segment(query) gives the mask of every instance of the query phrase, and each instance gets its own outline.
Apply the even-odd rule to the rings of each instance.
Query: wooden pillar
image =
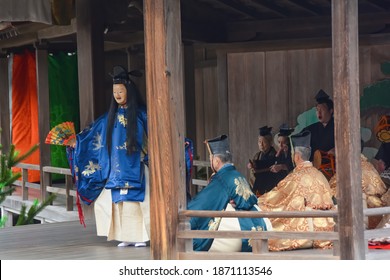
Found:
[[[39,138],[40,148],[39,146],[40,160],[41,196],[42,201],[46,198],[46,187],[49,182],[45,182],[42,167],[51,165],[50,152],[51,152],[50,145],[44,143],[47,135],[50,130],[49,91],[48,68],[48,52],[45,46],[36,46],[36,64],[37,82],[38,104],[38,118]]]
[[[177,249],[176,235],[178,223],[178,210],[186,208],[185,193],[184,139],[184,116],[183,81],[183,61],[181,43],[180,0],[144,0],[144,7],[146,75],[147,98],[150,168],[151,220],[151,252],[153,259],[177,259]]]
[[[105,73],[104,60],[104,21],[103,11],[105,2],[101,0],[82,0],[80,1],[75,1],[76,7],[77,31],[77,48],[78,68],[79,90],[80,114],[80,128],[83,129],[88,125],[96,118],[107,110],[105,102],[100,102],[99,98],[101,99],[104,95],[104,77]]]
[[[185,123],[186,127],[185,130],[186,136],[192,140],[195,143],[197,135],[196,130],[196,113],[195,82],[195,62],[194,45],[189,45],[184,47],[184,63],[185,85]]]
[[[364,230],[362,200],[361,175],[360,146],[360,109],[359,102],[360,98],[359,89],[358,9],[358,0],[332,0],[332,8],[333,80],[335,123],[336,167],[336,173],[339,190],[339,202],[338,200],[340,248],[341,259],[364,259],[367,245],[364,241]]]
[[[11,123],[10,112],[10,101],[9,92],[10,88],[9,86],[8,63],[8,58],[5,53],[0,55],[0,127],[2,131],[0,133],[0,143],[2,146],[2,152],[8,152],[11,142],[10,121]]]

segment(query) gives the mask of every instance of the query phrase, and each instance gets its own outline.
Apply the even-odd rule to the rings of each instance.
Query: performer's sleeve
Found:
[[[99,118],[90,126],[76,136],[76,145],[73,159],[75,172],[77,180],[77,188],[81,199],[87,204],[89,204],[97,198],[102,190],[108,177],[110,166],[108,152],[106,146],[106,123],[107,119],[105,114]]]

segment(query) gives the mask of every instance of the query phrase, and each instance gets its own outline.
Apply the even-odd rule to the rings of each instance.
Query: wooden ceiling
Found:
[[[182,5],[183,39],[196,40],[211,42],[236,42],[293,39],[331,36],[331,0],[188,0],[184,0]],[[359,22],[360,34],[370,34],[387,32],[390,21],[390,0],[358,0]],[[204,32],[200,32],[197,26],[204,26]]]
[[[182,38],[184,42],[223,43],[236,42],[295,39],[331,36],[331,0],[181,0]],[[132,33],[142,32],[143,28],[142,15],[142,0],[130,0],[127,8],[122,6],[124,1],[117,0],[111,6],[111,13],[112,17],[108,16],[108,23],[109,29],[106,35],[107,40],[119,41],[127,39],[131,40]],[[369,34],[388,33],[390,21],[390,0],[358,0],[359,22],[359,34]],[[123,11],[121,15],[114,11]],[[116,21],[110,20],[112,18],[118,19]]]
[[[222,43],[297,39],[327,37],[331,36],[331,0],[181,0],[182,40],[186,43]],[[105,23],[105,43],[113,48],[142,43],[143,39],[143,0],[103,0],[105,4],[105,15],[103,19]],[[50,26],[43,24],[23,22],[25,23],[13,23],[18,32],[18,36],[0,36],[0,49],[6,49],[12,47],[17,47],[34,40],[42,40],[54,44],[66,44],[71,45],[76,43],[76,28],[74,22],[69,26]],[[386,34],[390,33],[390,0],[358,0],[359,24],[359,33],[363,35]]]

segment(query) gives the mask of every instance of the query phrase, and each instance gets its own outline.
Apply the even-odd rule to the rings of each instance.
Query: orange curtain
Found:
[[[26,50],[23,54],[15,54],[13,59],[12,76],[12,142],[15,146],[15,149],[23,153],[27,152],[31,147],[39,142],[38,119],[38,108],[35,53]],[[39,155],[39,151],[37,150],[29,157],[23,161],[24,163],[39,164],[40,160]],[[28,182],[36,182],[40,181],[39,171],[35,171],[29,170],[28,177]]]

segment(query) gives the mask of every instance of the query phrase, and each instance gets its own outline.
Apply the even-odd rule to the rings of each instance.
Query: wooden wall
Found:
[[[207,157],[204,140],[214,137],[218,129],[219,120],[218,115],[217,80],[217,67],[206,67],[204,68],[195,70],[195,94],[196,116],[196,142],[194,138],[196,145],[195,153],[203,160]]]
[[[273,132],[277,133],[280,125],[285,122],[294,127],[297,125],[297,119],[298,115],[316,106],[314,96],[322,87],[332,97],[332,55],[330,46],[322,48],[264,51],[237,52],[233,50],[226,51],[226,71],[227,97],[228,108],[227,119],[219,118],[218,103],[227,101],[217,99],[224,95],[218,94],[219,65],[212,65],[205,63],[203,68],[200,63],[195,71],[196,115],[197,138],[195,143],[196,153],[202,160],[208,159],[203,143],[204,139],[216,136],[220,133],[219,127],[228,127],[228,131],[224,132],[229,135],[234,162],[240,171],[249,176],[245,165],[257,150],[257,144],[258,128],[265,125],[273,126]],[[381,72],[380,64],[390,60],[390,45],[383,45],[379,46],[361,46],[360,51],[360,81],[361,95],[363,87],[387,77]],[[361,126],[371,128],[375,127],[379,114],[383,112],[362,114]],[[378,147],[379,143],[373,136],[368,144]],[[210,60],[216,60],[213,56]]]

